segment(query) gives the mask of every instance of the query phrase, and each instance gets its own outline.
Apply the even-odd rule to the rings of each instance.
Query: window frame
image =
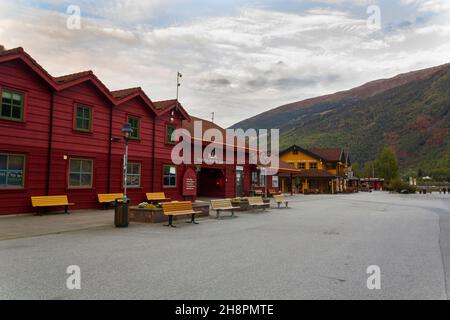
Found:
[[[271,183],[273,188],[277,188],[277,189],[281,188],[278,186],[280,186],[279,182],[280,182],[279,176],[274,175],[273,177],[272,175],[272,179]],[[276,182],[276,187],[274,184],[275,180]]]
[[[92,189],[94,184],[94,159],[88,158],[74,157],[70,157],[68,161],[68,171],[67,178],[68,176],[67,187],[69,189]],[[81,186],[81,175],[86,174],[81,170],[82,168],[82,164],[81,167],[80,172],[72,172],[71,169],[71,160],[90,161],[91,163],[91,171],[90,173],[91,177],[90,181],[90,185],[85,185]],[[80,175],[80,186],[71,186],[70,175],[75,173],[79,173]]]
[[[168,189],[173,188],[177,188],[178,184],[178,173],[177,166],[172,164],[165,164],[164,166],[163,164],[162,175],[162,182],[163,188]],[[165,168],[167,168],[168,167],[170,168],[174,167],[175,169],[175,184],[173,185],[166,185],[165,182],[166,175],[165,172]],[[169,170],[169,180],[171,176],[170,171]]]
[[[313,162],[309,163],[309,168],[310,170],[314,170],[318,169],[318,163],[316,162]]]
[[[168,132],[169,128],[173,128],[174,131],[178,129],[177,128],[175,125],[171,124],[166,124],[165,137],[166,135],[166,144],[171,145],[176,145],[177,141],[171,141],[171,134],[170,138]],[[173,135],[173,132],[172,133]]]
[[[19,122],[25,122],[25,110],[27,95],[27,93],[23,91],[10,88],[6,87],[2,87],[0,90],[0,120],[10,121]],[[1,112],[3,107],[3,94],[5,91],[8,92],[13,95],[13,94],[17,94],[21,96],[22,96],[21,113],[21,117],[22,118],[18,119],[12,117],[8,117],[2,116]],[[12,105],[11,103],[11,107],[12,109]]]
[[[7,156],[7,160],[5,172],[5,183],[7,180],[8,172],[13,170],[8,170],[8,165],[9,161],[8,160],[9,156],[18,156],[22,157],[23,161],[22,162],[22,184],[19,186],[12,186],[6,185],[8,184],[2,185],[0,183],[0,191],[5,190],[20,190],[25,189],[25,183],[27,167],[27,155],[25,154],[20,153],[16,153],[0,152],[0,156],[4,156],[5,155]]]
[[[74,106],[74,121],[73,127],[75,131],[80,132],[87,133],[91,133],[93,129],[93,108],[83,103],[78,103],[77,101]],[[89,121],[89,129],[85,129],[79,128],[77,126],[77,120],[78,118],[77,113],[79,106],[80,108],[89,109],[90,118]]]
[[[133,132],[130,136],[129,139],[132,140],[140,140],[141,136],[141,118],[137,116],[132,115],[128,115],[127,118],[127,123],[130,124],[133,130]],[[131,125],[130,120],[137,120],[137,133],[138,133],[137,137],[133,136],[133,135],[135,131],[134,127]]]
[[[138,173],[139,179],[139,185],[126,185],[127,189],[138,189],[142,187],[142,163],[138,161],[128,161],[127,165],[133,164],[135,165],[139,165],[139,175]],[[128,168],[127,169],[127,178],[126,180],[127,184],[129,180],[128,178],[130,175]],[[123,181],[123,189],[125,186],[125,181]],[[132,176],[136,176],[138,174],[131,174]]]

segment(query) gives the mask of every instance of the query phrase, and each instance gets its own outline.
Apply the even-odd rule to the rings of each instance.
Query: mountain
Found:
[[[268,111],[238,123],[231,127],[247,129],[279,128],[281,136],[281,149],[295,143],[307,147],[330,147],[341,146],[349,150],[353,160],[362,166],[365,162],[376,158],[384,145],[389,145],[396,150],[403,173],[408,174],[419,171],[442,178],[450,179],[450,63],[440,66],[402,74],[392,78],[373,81],[353,89],[289,104]]]

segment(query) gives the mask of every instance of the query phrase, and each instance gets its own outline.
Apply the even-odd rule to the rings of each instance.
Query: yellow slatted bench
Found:
[[[259,208],[263,208],[261,209],[266,210],[267,207],[271,205],[269,203],[269,205],[265,203],[264,202],[262,197],[251,197],[247,198],[248,201],[250,206],[254,209]]]
[[[63,206],[65,207],[65,213],[68,213],[68,206],[72,206],[76,204],[72,203],[69,203],[67,195],[64,195],[60,196],[45,196],[31,197],[32,205],[37,210],[37,214],[40,214],[39,209],[42,208],[50,207]]]
[[[176,216],[190,215],[192,220],[187,223],[198,224],[195,220],[195,214],[198,214],[202,212],[198,211],[198,212],[193,210],[192,202],[187,201],[183,201],[181,202],[167,202],[162,204],[164,215],[168,216],[169,218],[169,222],[166,226],[174,228],[177,227],[173,225],[173,217]]]
[[[287,200],[286,199],[284,195],[274,195],[273,198],[274,200],[277,204],[279,209],[280,209],[282,204],[284,203],[287,209],[288,207],[289,201]]]
[[[148,201],[153,202],[160,202],[172,200],[169,198],[167,198],[164,192],[159,192],[157,193],[148,193],[146,194],[147,198]]]
[[[105,209],[106,208],[110,203],[115,202],[116,199],[119,199],[124,197],[124,194],[122,193],[119,193],[115,194],[98,194],[98,199],[99,203],[103,205]]]
[[[226,199],[222,200],[211,200],[211,206],[214,211],[216,211],[217,215],[217,219],[221,218],[220,217],[220,213],[223,211],[231,211],[232,215],[233,218],[235,214],[233,213],[237,210],[241,208],[239,207],[233,207],[231,201],[232,200]]]

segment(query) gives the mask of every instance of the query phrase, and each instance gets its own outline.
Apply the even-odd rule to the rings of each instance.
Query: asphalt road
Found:
[[[157,225],[134,225],[128,229],[118,230],[111,227],[21,239],[0,241],[0,299],[7,299],[428,299],[447,299],[450,293],[450,195],[405,196],[382,193],[362,194],[350,195],[297,197],[290,210],[275,210],[265,213],[240,214],[237,219],[205,220],[198,226],[183,224],[177,229],[170,229]],[[72,264],[81,267],[81,290],[67,290],[66,285],[66,268]],[[367,289],[367,267],[377,265],[381,270],[381,290]]]

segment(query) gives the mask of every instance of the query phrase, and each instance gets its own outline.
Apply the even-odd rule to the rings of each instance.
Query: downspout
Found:
[[[110,109],[109,129],[109,138],[108,155],[108,159],[107,178],[107,193],[111,192],[111,176],[112,156],[112,141],[113,113],[113,107],[114,109],[113,105]]]
[[[53,125],[54,103],[54,95],[55,95],[54,91],[51,92],[50,101],[50,106],[49,125],[48,144],[47,165],[46,190],[45,193],[48,197],[50,191],[50,187],[51,169],[51,163],[52,147],[53,129]]]
[[[156,168],[155,153],[156,133],[156,120],[157,116],[155,113],[153,120],[153,128],[152,147],[152,186],[151,188],[152,192],[155,192],[155,172]]]

